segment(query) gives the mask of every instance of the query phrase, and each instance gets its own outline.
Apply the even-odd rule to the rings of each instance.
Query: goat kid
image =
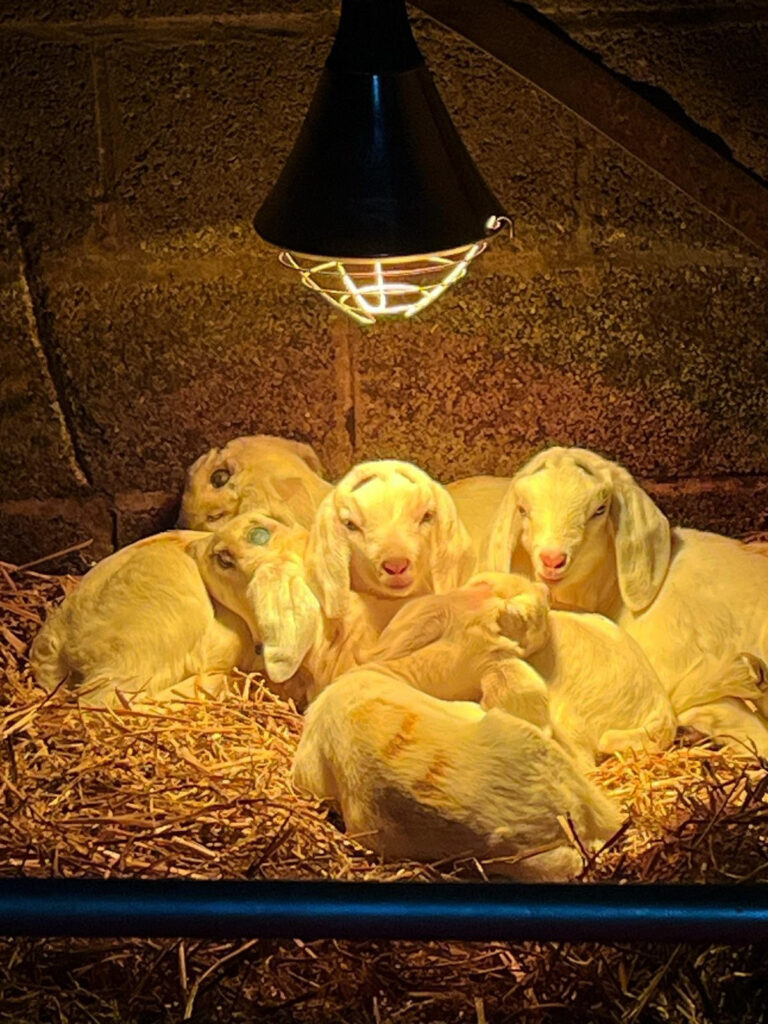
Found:
[[[590,848],[613,834],[622,822],[617,808],[580,771],[564,751],[536,727],[499,710],[483,711],[476,703],[441,701],[377,670],[376,666],[364,666],[339,677],[308,709],[293,766],[294,786],[340,805],[348,832],[365,846],[389,858],[406,858],[428,861],[467,857],[493,859],[487,870],[522,881],[564,881],[577,875],[582,865],[580,854],[567,840],[559,819],[569,817],[582,843]]]
[[[446,489],[455,503],[458,514],[470,537],[478,566],[482,555],[498,509],[506,495],[511,479],[485,475],[464,478],[447,484]]]
[[[308,528],[320,503],[332,486],[323,478],[322,467],[313,449],[307,444],[269,435],[237,437],[220,449],[214,448],[198,458],[188,469],[179,518],[179,526],[203,531],[218,529],[237,515],[250,510],[267,509],[282,518]]]
[[[403,602],[422,593],[445,592],[461,584],[471,573],[474,563],[471,541],[446,490],[418,467],[395,459],[367,462],[354,467],[323,500],[311,528],[306,558],[309,581],[321,600],[323,611],[331,619],[345,616],[352,592],[360,594],[381,631]]]
[[[195,542],[209,538],[210,534],[188,531],[172,531],[134,543],[99,562],[88,572],[62,604],[50,614],[31,646],[30,661],[37,682],[50,692],[64,682],[91,704],[126,703],[139,698],[167,699],[200,686],[205,693],[221,684],[221,675],[237,667],[249,672],[261,665],[245,622],[226,608],[211,601],[189,550]]]
[[[343,617],[331,620],[324,615],[318,598],[309,586],[304,560],[308,539],[308,531],[296,525],[289,526],[254,511],[235,518],[214,534],[196,542],[190,549],[206,587],[217,603],[229,609],[246,622],[263,655],[266,674],[281,695],[292,697],[300,707],[345,670],[359,664],[368,648],[378,639],[379,631],[364,603],[352,594]]]
[[[670,700],[640,647],[614,623],[600,615],[550,611],[547,587],[516,574],[486,573],[475,575],[464,588],[440,597],[418,597],[395,616],[368,657],[376,666],[441,699],[480,700],[484,708],[499,707],[536,725],[552,735],[587,768],[594,767],[598,755],[633,749],[658,750],[667,748],[674,739],[677,722]]]
[[[516,474],[498,511],[482,560],[485,567],[501,572],[514,568],[548,585],[555,606],[597,612],[610,616],[638,642],[670,695],[682,724],[699,729],[732,747],[768,756],[766,677],[763,663],[768,657],[768,558],[737,541],[708,532],[671,527],[661,511],[624,468],[585,449],[551,448],[535,456]],[[723,694],[756,701],[760,714],[756,714],[738,699],[722,702]]]

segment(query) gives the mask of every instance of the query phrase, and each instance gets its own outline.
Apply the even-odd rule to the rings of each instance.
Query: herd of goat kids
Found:
[[[443,487],[411,463],[386,459],[357,465],[334,486],[325,480],[313,449],[298,442],[263,435],[239,438],[197,459],[188,472],[178,529],[141,540],[98,562],[47,620],[32,646],[31,661],[37,681],[49,691],[66,681],[89,705],[178,699],[204,680],[206,691],[224,686],[230,670],[261,671],[274,689],[307,710],[293,769],[296,788],[339,804],[348,831],[382,856],[430,861],[468,854],[492,859],[499,872],[524,881],[563,881],[578,874],[583,860],[561,824],[569,819],[583,847],[593,848],[621,827],[621,813],[589,776],[598,758],[627,750],[664,751],[682,726],[752,759],[768,755],[768,559],[765,548],[693,529],[671,529],[665,516],[625,469],[586,449],[554,447],[535,455],[512,479],[473,477]]]

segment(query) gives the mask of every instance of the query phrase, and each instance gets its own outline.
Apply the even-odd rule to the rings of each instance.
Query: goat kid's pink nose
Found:
[[[544,566],[553,570],[562,568],[566,564],[567,558],[566,553],[555,550],[542,550],[539,555],[540,559]]]
[[[382,562],[382,567],[384,568],[385,572],[391,575],[402,575],[408,568],[411,562],[406,558],[402,558],[400,559],[389,559]]]

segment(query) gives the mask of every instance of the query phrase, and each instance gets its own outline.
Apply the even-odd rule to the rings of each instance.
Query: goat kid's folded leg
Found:
[[[692,728],[709,737],[729,751],[735,754],[768,759],[768,722],[758,713],[752,711],[738,699],[727,698],[719,701],[687,709],[678,716],[679,724],[685,728]]]
[[[573,847],[564,845],[547,851],[518,860],[506,865],[501,861],[493,865],[499,873],[521,882],[565,882],[574,878],[581,872],[583,865],[581,856]]]
[[[523,660],[515,658],[494,665],[485,672],[481,681],[481,706],[485,709],[498,708],[541,728],[547,736],[551,736],[551,725],[549,715],[549,695],[547,685],[538,673]]]
[[[680,678],[670,685],[669,694],[675,711],[679,714],[691,708],[703,706],[727,698],[738,698],[755,701],[763,715],[768,713],[768,667],[762,659],[748,652],[742,652],[731,658],[720,659],[710,655],[704,655]]]

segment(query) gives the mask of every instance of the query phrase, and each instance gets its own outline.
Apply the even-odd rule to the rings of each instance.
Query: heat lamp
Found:
[[[412,317],[434,302],[449,286],[460,279],[494,234],[511,223],[483,180],[450,119],[411,32],[404,0],[343,0],[337,34],[300,133],[279,178],[256,215],[254,225],[261,238],[280,249],[280,261],[298,274],[300,282],[359,323],[371,324],[387,318]]]

